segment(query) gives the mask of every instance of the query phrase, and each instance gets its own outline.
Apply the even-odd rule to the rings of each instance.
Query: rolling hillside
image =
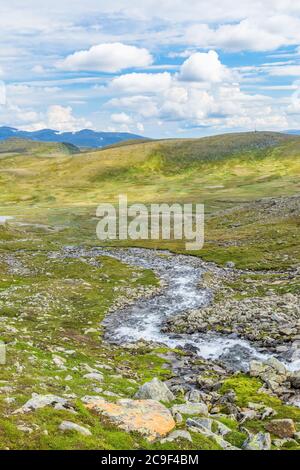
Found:
[[[18,138],[14,137],[6,140],[0,141],[0,158],[4,156],[11,156],[11,154],[18,155],[36,155],[41,156],[70,155],[80,153],[80,150],[74,145],[66,143],[38,142],[26,139]]]
[[[65,235],[96,242],[94,216],[97,205],[102,202],[117,203],[118,194],[127,194],[130,202],[142,202],[148,204],[156,202],[183,202],[204,203],[207,216],[206,231],[206,245],[199,255],[222,264],[232,259],[241,265],[268,266],[278,265],[279,261],[272,258],[273,250],[282,250],[281,265],[293,265],[295,261],[294,255],[287,259],[293,251],[300,258],[298,243],[293,234],[299,229],[299,211],[289,212],[290,197],[300,193],[300,137],[273,133],[245,133],[241,134],[229,134],[201,139],[156,141],[136,143],[95,151],[79,156],[68,151],[55,154],[55,158],[49,158],[49,146],[46,153],[43,145],[35,150],[31,147],[18,154],[6,153],[5,158],[0,156],[0,210],[3,215],[14,215],[23,220],[67,227]],[[280,205],[283,197],[288,216],[271,212],[258,201],[273,197],[271,204]],[[179,251],[183,249],[182,242],[143,242],[143,246],[162,247]],[[232,209],[232,214],[224,218],[223,214]],[[249,215],[248,203],[253,204]],[[14,149],[15,142],[9,142]]]

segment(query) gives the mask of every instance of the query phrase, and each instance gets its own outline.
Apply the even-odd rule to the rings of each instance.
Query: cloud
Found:
[[[88,127],[92,127],[92,123],[88,121],[84,118],[78,118],[74,116],[71,107],[65,107],[58,105],[53,105],[48,108],[45,116],[40,116],[35,113],[29,114],[31,113],[24,114],[24,121],[27,121],[27,125],[20,126],[24,129],[32,131],[41,129],[50,128],[62,132],[72,132],[80,130]],[[38,116],[42,120],[37,120]]]
[[[32,71],[36,74],[44,74],[46,72],[45,68],[41,65],[35,65],[32,69]]]
[[[109,87],[111,91],[119,93],[127,94],[152,93],[159,93],[169,88],[171,81],[171,75],[167,72],[162,73],[158,73],[154,74],[150,73],[137,73],[125,74],[121,76],[114,78],[111,82]]]
[[[121,109],[125,109],[137,113],[141,116],[145,118],[150,118],[158,115],[158,111],[157,106],[151,97],[147,96],[139,95],[134,96],[127,96],[119,98],[114,98],[107,102],[105,106]]]
[[[4,82],[0,80],[0,105],[5,105],[6,103],[6,87]]]
[[[127,114],[123,112],[121,113],[116,113],[111,115],[111,120],[113,123],[120,124],[129,124],[132,122],[132,118]]]
[[[227,50],[235,52],[242,51],[271,51],[287,45],[298,44],[300,40],[300,19],[285,15],[268,15],[258,16],[251,18],[247,18],[237,23],[219,25],[213,28],[206,24],[191,25],[187,30],[186,37],[187,43],[204,48],[210,47]]]
[[[153,63],[153,58],[147,49],[130,46],[117,42],[115,43],[106,43],[93,46],[88,50],[79,51],[65,58],[64,60],[57,63],[58,68],[68,71],[93,71],[113,73],[130,68],[136,68],[148,66]]]
[[[269,75],[276,76],[295,76],[300,78],[300,65],[282,65],[284,66],[267,67],[266,70],[267,70]]]
[[[229,70],[220,62],[218,54],[215,51],[211,50],[207,53],[195,53],[190,56],[182,65],[180,69],[179,78],[180,80],[187,81],[215,83],[220,82],[231,77]]]
[[[76,118],[72,113],[72,109],[71,106],[65,107],[58,105],[54,105],[49,107],[47,114],[47,122],[50,128],[60,131],[76,131],[85,128],[90,127],[92,124],[84,118]]]

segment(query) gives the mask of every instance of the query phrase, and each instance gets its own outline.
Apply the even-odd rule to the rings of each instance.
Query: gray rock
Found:
[[[201,430],[207,431],[211,431],[212,429],[213,420],[209,418],[196,418],[194,419],[188,418],[186,422],[187,427],[193,427],[197,428]]]
[[[186,394],[185,398],[187,402],[196,402],[196,403],[201,401],[202,394],[199,390],[193,389]]]
[[[274,357],[270,357],[266,362],[266,364],[267,364],[277,371],[278,373],[283,374],[287,374],[287,370],[284,364]]]
[[[24,405],[12,414],[26,413],[49,406],[61,405],[63,408],[68,407],[68,403],[66,399],[53,395],[41,395],[34,393],[33,393],[31,399],[27,401]]]
[[[212,432],[212,431],[208,429],[203,426],[196,420],[189,419],[188,421],[187,419],[187,424],[189,427],[190,431],[198,433],[206,437],[211,438],[223,449],[226,450],[241,450],[236,447],[232,445],[224,439],[223,438],[222,436]],[[197,426],[193,426],[193,421],[196,425]]]
[[[75,431],[85,436],[91,436],[92,434],[90,430],[84,427],[72,422],[67,421],[63,421],[60,425],[59,428],[62,432],[73,431]]]
[[[221,436],[225,436],[233,431],[229,428],[229,427],[222,423],[218,421],[214,420],[214,425],[216,428],[215,432],[216,434]]]
[[[203,403],[185,403],[187,404],[178,405],[174,405],[172,408],[172,414],[178,413],[186,415],[201,415],[208,416],[208,406]]]
[[[29,427],[23,425],[19,425],[18,424],[17,429],[20,431],[24,433],[31,434],[33,433],[33,429]]]
[[[254,435],[250,435],[243,445],[243,449],[248,450],[255,450],[253,451],[262,450],[270,450],[271,448],[271,438],[269,433],[267,433],[259,432],[258,434]]]
[[[295,372],[289,376],[289,380],[293,388],[298,389],[300,389],[300,371],[296,371],[298,372]]]
[[[236,264],[234,262],[230,261],[229,261],[227,262],[226,262],[225,266],[227,267],[225,268],[229,268],[231,269],[235,268]]]
[[[87,379],[99,382],[103,382],[103,375],[101,373],[97,372],[92,372],[85,375],[84,376],[85,379]]]
[[[160,441],[162,443],[172,442],[177,440],[180,439],[187,440],[191,442],[192,442],[192,438],[189,432],[184,430],[178,430],[174,431],[168,436]]]
[[[152,399],[157,401],[168,402],[175,400],[175,397],[166,384],[162,382],[155,377],[151,382],[148,382],[141,386],[137,393],[135,395],[134,399]]]

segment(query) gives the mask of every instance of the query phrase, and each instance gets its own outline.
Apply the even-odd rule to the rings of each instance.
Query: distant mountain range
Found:
[[[49,142],[68,143],[80,147],[99,148],[130,140],[145,139],[144,137],[129,133],[105,132],[99,132],[86,129],[76,132],[64,132],[62,133],[51,129],[47,129],[31,132],[19,130],[11,127],[0,127],[0,140],[3,140],[11,138],[20,138],[43,142]]]

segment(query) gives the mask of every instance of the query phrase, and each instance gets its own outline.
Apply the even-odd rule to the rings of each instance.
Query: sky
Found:
[[[75,131],[86,128],[102,131],[130,132],[155,138],[192,137],[239,131],[300,129],[300,2],[293,0],[137,0],[38,0],[0,0],[0,124],[27,130],[50,128],[59,131]]]

